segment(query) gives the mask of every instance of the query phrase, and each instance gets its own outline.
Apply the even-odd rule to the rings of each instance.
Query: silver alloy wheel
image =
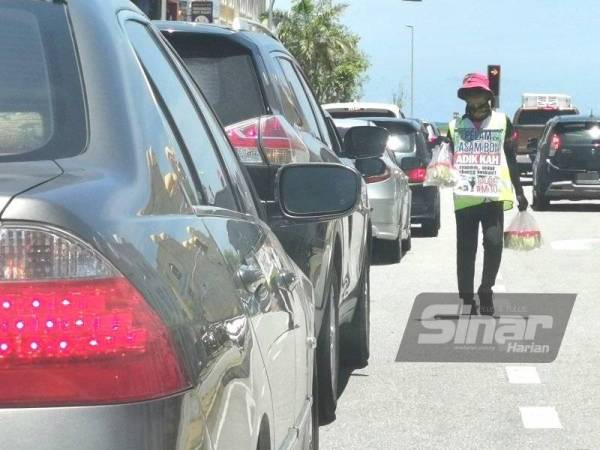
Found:
[[[338,378],[338,363],[339,355],[337,349],[338,344],[337,339],[338,330],[335,311],[335,289],[332,282],[330,290],[329,321],[330,345],[330,356],[331,378],[332,393],[337,394]]]

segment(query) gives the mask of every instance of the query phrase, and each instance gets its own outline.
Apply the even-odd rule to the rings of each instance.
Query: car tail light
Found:
[[[368,184],[384,181],[390,178],[391,178],[391,173],[388,167],[386,165],[384,172],[380,174],[376,175],[372,175],[364,177],[365,182]]]
[[[561,139],[559,135],[555,133],[554,133],[551,138],[550,147],[550,156],[554,156],[555,153],[560,151],[561,143]]]
[[[519,132],[520,131],[516,130],[512,132],[511,139],[513,142],[517,142],[519,139]]]
[[[230,142],[237,152],[242,163],[263,163],[264,161],[259,148],[259,134],[260,118],[252,119],[229,126],[225,128],[228,137]]]
[[[406,173],[409,179],[410,184],[411,183],[421,183],[425,181],[426,175],[426,168],[422,167],[417,168],[409,169]]]
[[[297,163],[308,162],[310,158],[308,149],[298,134],[285,118],[281,116],[264,116],[259,118],[246,121],[226,127],[226,131],[231,143],[238,153],[242,162],[247,163],[264,163],[261,149],[269,163],[276,165],[283,165],[291,163]]]
[[[145,400],[170,395],[190,387],[181,369],[166,326],[134,286],[94,250],[70,236],[54,230],[23,226],[19,227],[4,227],[0,229],[0,386],[0,406],[31,406],[103,404]]]

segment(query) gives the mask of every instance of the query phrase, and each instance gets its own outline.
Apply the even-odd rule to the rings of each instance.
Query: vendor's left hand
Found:
[[[529,204],[529,203],[525,195],[523,194],[519,194],[515,197],[517,197],[518,205],[518,210],[520,211],[524,211],[528,208]]]

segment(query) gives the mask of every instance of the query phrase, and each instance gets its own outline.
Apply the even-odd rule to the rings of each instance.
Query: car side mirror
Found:
[[[345,135],[343,145],[343,156],[352,159],[359,159],[376,158],[381,157],[387,147],[387,143],[389,138],[389,132],[385,129],[380,127],[362,126],[350,128]]]
[[[419,158],[411,157],[405,157],[400,160],[400,168],[405,172],[415,169],[423,167],[423,163]]]
[[[530,138],[529,140],[528,138],[526,149],[531,153],[537,152],[538,140],[537,138]]]
[[[358,172],[344,165],[327,163],[311,164],[290,164],[283,166],[278,170],[275,187],[275,197],[284,216],[295,221],[312,221],[329,220],[350,215],[358,206],[361,200],[362,179]]]

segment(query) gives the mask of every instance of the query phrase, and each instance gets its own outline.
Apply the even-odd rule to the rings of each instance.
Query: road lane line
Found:
[[[562,429],[562,425],[555,407],[519,407],[524,428],[531,429]]]
[[[505,366],[507,376],[509,383],[516,384],[541,384],[540,378],[536,368],[528,366]]]

